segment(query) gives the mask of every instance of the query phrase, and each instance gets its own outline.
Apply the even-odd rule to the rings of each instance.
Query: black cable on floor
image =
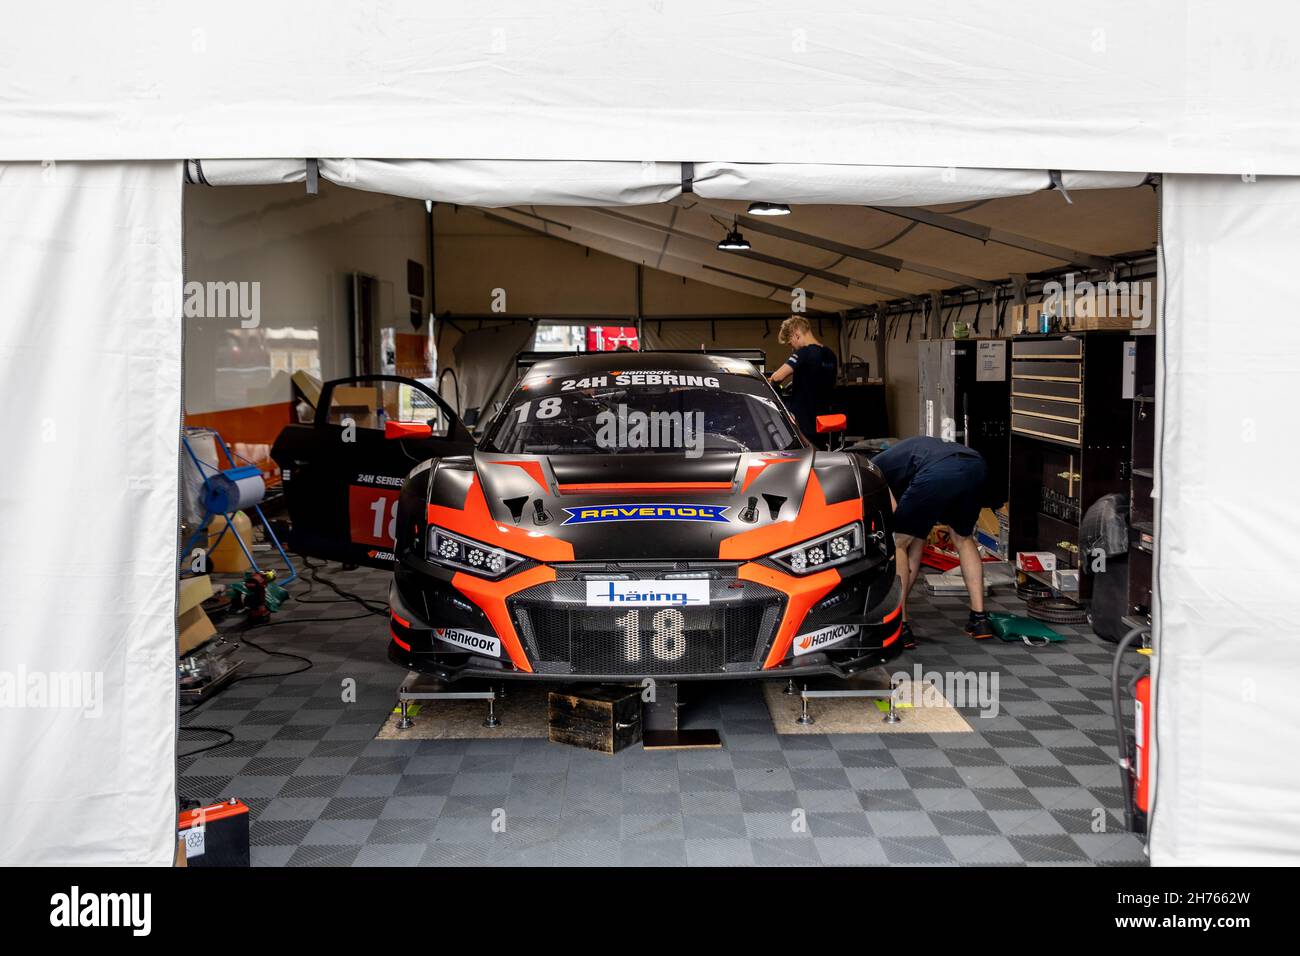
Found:
[[[247,636],[248,631],[295,623],[316,624],[360,620],[376,615],[386,617],[390,614],[387,604],[380,608],[371,600],[347,591],[328,578],[319,577],[320,565],[313,564],[305,555],[298,554],[310,574],[303,577],[307,582],[306,595],[311,593],[317,580],[338,593],[340,598],[306,600],[294,597],[298,603],[356,603],[365,608],[366,613],[339,617],[330,617],[301,621],[296,619],[278,620],[256,625],[248,625],[234,632],[239,641],[271,657],[281,657],[301,662],[303,666],[287,671],[241,675],[233,678],[222,687],[223,691],[243,681],[259,679],[281,678],[302,673],[314,667],[314,662],[307,657],[287,652],[268,649]],[[235,734],[222,728],[200,725],[181,725],[179,732],[194,731],[222,734],[228,739],[178,755],[178,760],[221,748],[235,742]],[[214,695],[193,705],[179,714],[182,719],[196,711],[218,695]]]
[[[235,737],[233,733],[223,728],[201,725],[181,726],[180,731],[194,731],[223,734],[227,739],[190,751],[178,754],[177,759],[183,759],[226,746],[235,741]]]
[[[342,598],[356,603],[365,608],[371,613],[379,616],[388,617],[390,612],[386,603],[381,603],[346,590],[329,578],[322,576],[320,572],[323,565],[314,564],[304,555],[298,555],[310,573],[310,581],[323,584],[332,590]],[[306,603],[329,603],[327,602],[307,601]]]

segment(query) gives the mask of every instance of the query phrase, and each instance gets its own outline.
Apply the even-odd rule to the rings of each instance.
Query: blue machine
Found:
[[[230,467],[222,469],[201,461],[192,447],[189,434],[181,434],[184,448],[203,478],[201,500],[203,515],[200,525],[190,536],[182,549],[182,564],[197,540],[206,540],[208,526],[217,515],[223,515],[228,522],[209,550],[214,549],[228,532],[234,535],[244,555],[255,571],[262,571],[247,544],[234,529],[232,518],[236,511],[251,509],[256,513],[264,529],[289,571],[288,577],[277,583],[282,587],[297,579],[297,571],[260,508],[260,503],[266,492],[260,469],[243,458],[240,464],[217,431],[210,429],[190,429],[191,434],[211,434],[219,451],[218,460],[223,453]]]

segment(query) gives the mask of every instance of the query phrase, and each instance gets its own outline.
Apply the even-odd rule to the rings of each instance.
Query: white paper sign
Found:
[[[188,859],[204,855],[206,851],[205,842],[205,825],[196,825],[182,832],[182,837],[185,846],[186,858]]]
[[[982,340],[977,343],[977,381],[1006,381],[1006,340]]]
[[[1137,341],[1129,340],[1124,343],[1124,351],[1122,371],[1122,398],[1126,400],[1132,400],[1135,396],[1136,357]]]

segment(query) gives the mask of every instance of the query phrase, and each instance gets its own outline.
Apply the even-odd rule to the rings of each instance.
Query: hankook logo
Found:
[[[857,635],[860,629],[858,625],[850,624],[840,624],[826,627],[796,637],[794,643],[794,656],[800,656],[817,651],[825,647]]]
[[[500,657],[501,644],[497,637],[451,627],[434,629],[435,636],[439,639],[474,652],[494,657]]]

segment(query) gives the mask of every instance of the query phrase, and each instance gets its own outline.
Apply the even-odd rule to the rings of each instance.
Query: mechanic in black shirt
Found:
[[[906,647],[915,644],[908,619],[907,595],[918,574],[925,541],[935,524],[947,525],[958,552],[963,579],[970,598],[971,612],[964,632],[977,640],[991,637],[993,633],[984,608],[984,583],[982,561],[973,533],[982,506],[987,467],[980,453],[964,445],[924,436],[901,440],[872,459],[887,481],[894,501],[894,533],[897,569],[903,588],[903,639]]]
[[[780,327],[778,341],[792,346],[794,352],[769,379],[774,386],[794,376],[791,391],[785,403],[805,437],[819,447],[825,447],[825,443],[816,432],[816,417],[829,411],[832,392],[836,377],[837,361],[834,353],[819,342],[813,334],[810,323],[805,317],[796,315],[785,320]]]

